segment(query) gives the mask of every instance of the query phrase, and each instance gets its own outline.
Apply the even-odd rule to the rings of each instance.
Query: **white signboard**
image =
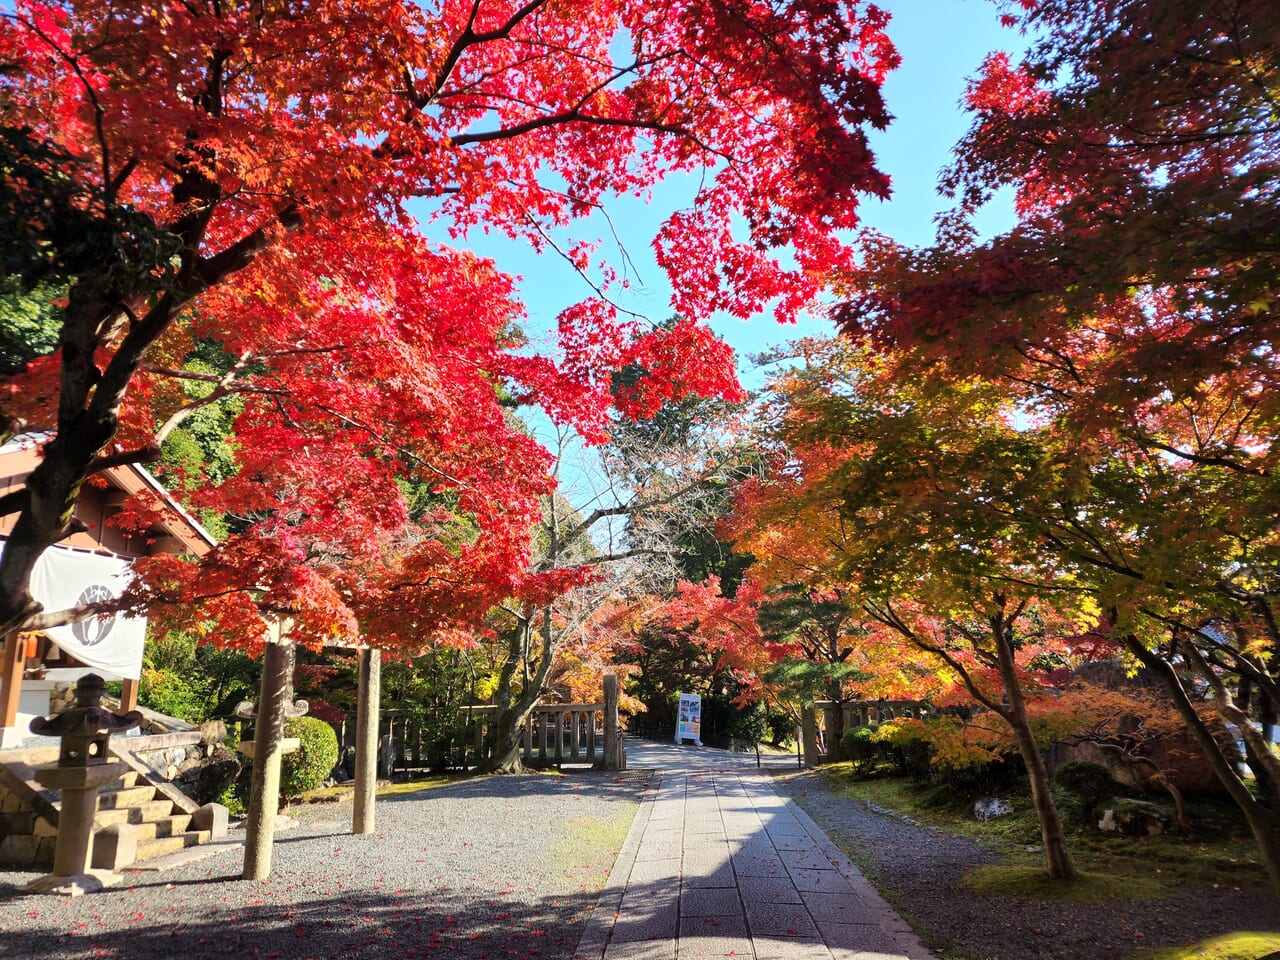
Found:
[[[675,744],[680,745],[685,739],[692,739],[698,747],[703,745],[700,739],[701,702],[701,695],[679,693],[679,700]]]
[[[122,558],[51,546],[42,554],[32,574],[31,593],[47,612],[56,612],[88,603],[112,600],[119,596],[132,578],[130,564]],[[107,614],[45,631],[52,642],[79,661],[97,670],[107,679],[138,678],[141,670],[146,626],[146,619]]]

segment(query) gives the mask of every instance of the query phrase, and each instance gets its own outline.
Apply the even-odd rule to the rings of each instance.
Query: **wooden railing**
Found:
[[[567,763],[594,763],[601,754],[603,730],[597,727],[596,716],[603,711],[603,704],[553,704],[534,707],[531,715],[521,730],[522,760],[527,766],[560,766]],[[475,762],[491,758],[492,748],[489,727],[500,708],[493,706],[472,706],[461,709],[461,718],[469,727],[469,751]]]
[[[605,677],[605,702],[589,704],[547,704],[536,706],[519,734],[523,764],[534,767],[557,767],[567,764],[593,764],[608,769],[625,769],[625,752],[621,747],[620,735],[614,733],[614,756],[609,760],[609,703],[614,711],[613,729],[617,731],[617,678]],[[493,759],[495,737],[493,727],[501,708],[490,705],[470,705],[458,710],[456,731],[449,744],[446,756],[429,757],[419,719],[388,710],[381,713],[377,769],[379,776],[391,776],[394,772],[429,767],[468,770]],[[353,737],[354,721],[341,721],[334,724],[340,742],[340,764],[346,766],[354,753]],[[615,691],[611,702],[610,683]]]
[[[603,704],[552,705],[536,707],[523,731],[523,761],[529,765],[560,765],[564,763],[594,763],[597,757],[597,739],[596,714],[603,712]]]

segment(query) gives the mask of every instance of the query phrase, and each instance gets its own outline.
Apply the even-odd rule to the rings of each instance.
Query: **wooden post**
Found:
[[[618,679],[615,674],[605,674],[603,692],[604,708],[604,770],[622,770],[621,762],[620,735],[618,717],[619,689]]]
[[[0,676],[0,683],[4,684],[0,690],[0,728],[11,728],[15,726],[25,664],[26,636],[12,631],[5,636],[3,656],[3,672]]]
[[[352,831],[356,834],[371,834],[375,832],[375,817],[376,769],[379,735],[380,693],[380,650],[366,646],[359,653],[359,664],[355,766],[355,790]]]
[[[576,763],[579,758],[580,737],[579,730],[583,712],[575,710],[569,713],[571,723],[570,734],[570,743],[569,748],[571,761]]]
[[[123,678],[120,700],[120,713],[126,713],[137,709],[140,680],[136,678]]]
[[[285,634],[288,628],[277,621],[272,625],[273,641],[266,644],[255,734],[250,803],[246,829],[243,880],[265,880],[270,874],[275,821],[278,810],[284,725],[292,697],[292,683],[297,647]]]

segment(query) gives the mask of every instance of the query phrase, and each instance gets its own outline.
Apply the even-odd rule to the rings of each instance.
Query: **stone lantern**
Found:
[[[29,726],[33,734],[61,738],[58,762],[35,768],[35,779],[43,785],[61,792],[61,805],[53,873],[31,883],[26,889],[31,892],[76,896],[109,884],[112,876],[109,871],[91,871],[89,866],[98,789],[128,771],[128,764],[108,761],[109,735],[140,725],[143,716],[137,710],[122,715],[112,714],[100,705],[106,687],[103,677],[91,673],[77,681],[75,705],[51,718],[36,717]]]

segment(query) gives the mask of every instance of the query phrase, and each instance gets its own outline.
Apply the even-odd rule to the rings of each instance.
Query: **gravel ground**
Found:
[[[978,896],[958,882],[967,868],[997,861],[999,857],[969,840],[873,811],[861,803],[837,796],[818,772],[805,772],[775,779],[777,791],[795,799],[868,876],[934,950],[945,956],[973,960],[1115,960],[1143,948],[1191,943],[1236,929],[1280,931],[1280,902],[1268,895],[1201,888],[1160,901],[1052,902],[1018,898]]]
[[[306,807],[293,814],[298,825],[276,836],[271,877],[266,883],[240,880],[244,854],[238,846],[173,871],[128,873],[124,885],[74,899],[20,895],[17,889],[38,874],[0,872],[0,957],[27,960],[205,960],[209,958],[304,960],[432,958],[470,960],[554,960],[571,956],[636,810],[648,775],[577,774],[563,777],[540,775],[477,778],[413,795],[378,800],[376,836],[351,836],[351,802]]]

